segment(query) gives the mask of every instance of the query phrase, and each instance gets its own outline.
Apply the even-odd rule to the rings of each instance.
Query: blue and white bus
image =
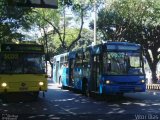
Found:
[[[62,78],[62,74],[64,70],[64,68],[68,66],[68,53],[64,53],[59,55],[54,56],[53,61],[53,76],[52,80],[54,83],[58,83],[61,84],[62,80],[61,82]]]
[[[144,92],[146,88],[145,82],[147,81],[145,79],[144,66],[142,53],[141,46],[137,44],[125,42],[108,42],[106,43],[88,47],[85,49],[81,49],[67,53],[68,57],[68,67],[63,70],[62,75],[63,76],[67,76],[62,78],[62,86],[64,87],[68,87],[82,91],[84,93],[95,93],[107,95],[112,94],[121,94],[131,92]]]

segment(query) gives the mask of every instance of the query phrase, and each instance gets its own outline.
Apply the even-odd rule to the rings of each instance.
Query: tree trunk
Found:
[[[156,59],[157,55],[155,51],[153,52],[152,50],[153,61],[151,56],[152,55],[150,55],[148,50],[147,50],[145,51],[144,51],[146,59],[147,57],[148,64],[150,68],[152,75],[152,80],[151,78],[152,82],[153,83],[157,83],[157,77],[156,70],[157,70],[156,67],[157,69],[158,59]]]
[[[53,76],[53,64],[50,60],[49,62],[51,67],[51,79]]]
[[[157,48],[157,44],[156,46],[155,44],[151,50],[151,52],[153,57],[153,61],[151,69],[152,71],[152,81],[153,83],[157,83],[157,79],[158,81],[157,76],[157,72],[156,74],[157,69],[157,65],[159,61],[158,56],[159,55],[157,51],[159,47],[159,45]]]
[[[151,66],[150,68],[152,72],[152,83],[157,83],[157,79],[156,68],[156,64],[152,64],[152,68]]]

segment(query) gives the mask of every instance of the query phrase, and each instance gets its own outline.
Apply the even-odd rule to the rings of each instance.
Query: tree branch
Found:
[[[83,30],[84,18],[83,20],[84,14],[83,13],[84,9],[81,8],[81,25],[78,36],[77,37],[69,46],[68,49],[69,51],[73,45],[81,38],[82,28]]]

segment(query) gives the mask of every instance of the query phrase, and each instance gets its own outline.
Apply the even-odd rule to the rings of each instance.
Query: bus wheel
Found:
[[[118,93],[117,96],[118,94],[118,98],[123,98],[124,94],[125,93]]]
[[[106,94],[103,92],[101,95],[102,99],[104,99],[105,101],[106,97]]]
[[[66,87],[62,85],[61,87],[62,91],[64,89],[65,91]]]
[[[61,87],[62,91],[64,88],[63,84]]]
[[[8,101],[7,97],[9,96],[6,94],[2,94],[1,99],[2,97],[2,101],[7,103]]]
[[[88,79],[84,78],[82,80],[82,93],[87,96],[89,92],[88,91],[87,80]]]
[[[32,95],[33,100],[37,100],[37,99],[39,95],[39,91],[37,92],[32,92],[31,96]]]
[[[106,100],[108,98],[108,94],[107,96],[105,89],[103,87],[101,97],[102,100]]]

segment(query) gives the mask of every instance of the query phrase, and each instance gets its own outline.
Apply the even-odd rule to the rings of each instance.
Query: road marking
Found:
[[[78,115],[76,113],[72,112],[71,111],[59,106],[60,105],[57,105],[55,106],[62,110],[68,113],[74,115]],[[54,102],[53,104],[54,100],[49,100],[45,99],[46,101],[47,102],[52,105],[54,104]],[[43,99],[40,95],[39,98]]]
[[[58,106],[59,108],[73,115],[78,115],[76,113],[72,112],[71,111],[64,108]]]

